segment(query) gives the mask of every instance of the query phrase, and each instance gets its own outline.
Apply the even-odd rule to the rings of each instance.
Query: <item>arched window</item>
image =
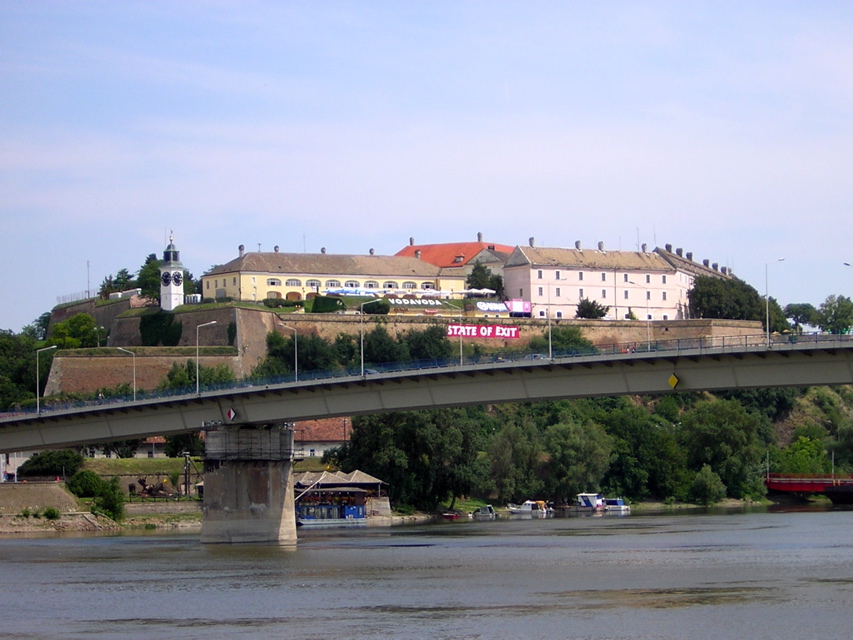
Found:
[[[341,285],[340,281],[332,279],[325,281],[325,286],[328,288],[339,288]]]
[[[370,289],[377,289],[379,288],[379,284],[377,281],[369,280],[364,282],[364,287]]]
[[[383,288],[386,289],[395,289],[399,288],[397,282],[392,281],[388,281],[384,283],[383,284]]]
[[[276,278],[269,278],[267,281],[267,286],[281,286],[281,280]]]
[[[322,285],[320,280],[314,279],[310,279],[306,281],[306,286],[316,290],[317,289],[319,289]]]
[[[432,290],[435,288],[433,282],[423,282],[421,285],[421,289],[424,290]]]
[[[360,287],[360,283],[357,281],[353,280],[349,280],[345,282],[344,286],[347,288],[356,288]]]
[[[302,284],[301,280],[293,278],[286,280],[286,286],[293,287],[298,287],[302,286]]]
[[[407,282],[403,282],[402,287],[404,289],[416,289],[418,285],[414,282],[410,281],[405,281]]]

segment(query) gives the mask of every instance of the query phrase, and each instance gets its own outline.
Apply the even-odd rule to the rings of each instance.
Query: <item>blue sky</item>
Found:
[[[161,255],[171,229],[184,263],[195,276],[237,256],[237,248],[291,251],[394,254],[413,237],[420,243],[474,240],[481,231],[487,240],[514,245],[535,237],[539,246],[596,245],[627,250],[669,243],[728,267],[763,293],[768,262],[771,294],[782,302],[821,302],[830,294],[853,295],[851,228],[853,197],[853,2],[133,2],[0,2],[0,218],[2,225],[0,329],[19,330],[66,295],[96,286],[123,267],[136,272],[150,252]]]

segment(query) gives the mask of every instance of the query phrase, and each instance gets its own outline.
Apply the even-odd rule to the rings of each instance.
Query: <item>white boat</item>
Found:
[[[610,513],[623,514],[630,513],[630,506],[626,504],[622,498],[605,498],[605,503],[604,508],[606,512]]]
[[[475,520],[493,520],[497,518],[497,515],[492,505],[484,505],[479,508],[471,513],[471,517]]]
[[[520,505],[510,503],[507,505],[510,515],[531,517],[532,518],[546,518],[553,514],[553,510],[548,507],[544,501],[536,501],[528,500]]]
[[[579,511],[592,512],[603,511],[605,507],[605,500],[601,493],[579,493],[576,497],[575,511]]]

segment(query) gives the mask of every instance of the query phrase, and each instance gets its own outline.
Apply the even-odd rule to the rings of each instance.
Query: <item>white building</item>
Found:
[[[508,300],[518,299],[531,304],[531,317],[574,318],[579,300],[586,299],[610,308],[606,319],[676,320],[689,317],[688,293],[696,275],[705,275],[724,278],[732,277],[727,269],[693,262],[691,254],[678,249],[673,254],[671,245],[650,252],[644,244],[640,251],[606,251],[602,242],[596,249],[583,249],[578,241],[573,249],[535,247],[532,237],[529,246],[517,246],[504,266],[505,290]]]

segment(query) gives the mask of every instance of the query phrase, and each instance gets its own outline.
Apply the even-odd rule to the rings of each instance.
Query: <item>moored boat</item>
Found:
[[[538,501],[528,500],[520,505],[510,503],[506,506],[511,515],[535,518],[545,518],[549,517],[553,514],[553,510],[543,501]]]
[[[622,498],[605,498],[604,503],[604,509],[607,513],[624,514],[630,513],[630,506],[626,504]]]
[[[471,517],[475,520],[493,520],[497,518],[497,515],[492,505],[484,505],[479,508],[471,513]]]
[[[605,507],[604,497],[599,493],[580,493],[576,495],[575,511],[594,512],[603,511]]]

